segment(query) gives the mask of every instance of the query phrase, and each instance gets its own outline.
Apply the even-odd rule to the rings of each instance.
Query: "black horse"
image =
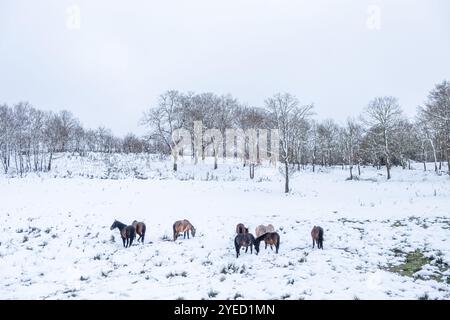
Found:
[[[121,237],[122,238],[124,247],[126,248],[131,246],[136,235],[136,233],[135,229],[132,225],[128,226],[116,220],[115,220],[113,224],[111,225],[110,230],[117,228],[119,229]]]
[[[236,252],[236,256],[238,259],[241,247],[245,247],[246,248],[245,252],[247,253],[248,249],[249,246],[252,254],[253,250],[253,245],[255,244],[255,240],[254,236],[250,233],[249,232],[248,234],[248,229],[246,229],[247,232],[238,234],[235,238],[234,241]]]
[[[255,240],[255,248],[257,255],[259,252],[260,242],[264,240],[265,244],[265,248],[266,250],[269,244],[270,246],[273,251],[273,246],[275,246],[276,252],[277,254],[279,249],[280,243],[280,237],[278,233],[276,232],[269,232],[262,235]]]
[[[324,229],[319,226],[314,226],[311,232],[311,234],[313,245],[313,249],[316,242],[317,244],[318,249],[322,249],[323,251],[323,239]]]

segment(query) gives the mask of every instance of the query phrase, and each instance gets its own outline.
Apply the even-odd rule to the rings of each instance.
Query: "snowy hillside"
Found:
[[[384,171],[369,167],[363,168],[360,181],[347,181],[348,172],[339,168],[328,168],[312,174],[310,168],[296,173],[291,180],[292,193],[283,194],[283,177],[277,169],[268,166],[256,168],[254,181],[249,179],[248,170],[239,163],[220,164],[217,171],[208,163],[195,166],[188,161],[179,165],[179,171],[173,174],[170,160],[160,160],[155,156],[105,156],[93,154],[86,158],[58,155],[52,172],[20,178],[0,177],[0,299],[95,299],[322,299],[420,299],[450,299],[450,180],[448,176],[415,170],[392,169],[392,180],[386,181]],[[259,255],[242,252],[240,257],[236,258],[233,242],[236,223],[244,223],[252,233],[259,224],[273,224],[281,239],[279,255],[263,246]],[[147,223],[146,243],[123,248],[118,230],[109,230],[115,218],[129,225],[135,219]],[[196,238],[171,240],[173,221],[188,218],[197,229]],[[324,227],[324,250],[312,249],[310,231],[315,224]]]

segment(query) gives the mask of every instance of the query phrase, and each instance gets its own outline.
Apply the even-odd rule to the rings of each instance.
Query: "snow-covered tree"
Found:
[[[354,119],[349,118],[346,122],[346,126],[343,128],[344,152],[346,161],[349,168],[349,179],[352,180],[353,178],[353,169],[355,162],[358,166],[358,174],[360,174],[359,163],[359,147],[362,141],[363,130],[361,125]]]
[[[293,149],[296,137],[296,127],[299,122],[311,115],[312,105],[307,105],[301,106],[298,99],[294,96],[288,93],[279,93],[265,100],[266,107],[269,111],[271,116],[271,120],[275,128],[279,129],[280,145],[280,150],[279,157],[284,164],[285,187],[284,189],[286,194],[290,191],[289,184],[289,175],[290,177],[289,165],[293,160]]]
[[[440,148],[444,149],[442,153],[446,154],[448,169],[448,173],[450,176],[450,82],[444,81],[441,83],[437,84],[433,90],[429,93],[427,101],[424,106],[419,108],[419,117],[423,123],[425,123],[429,133],[434,135],[437,139],[443,141],[438,143]],[[436,145],[434,145],[432,150],[436,151]]]
[[[378,137],[374,137],[373,141],[383,152],[387,173],[387,179],[391,179],[391,163],[393,154],[391,150],[392,144],[394,143],[396,130],[402,118],[402,111],[397,98],[389,96],[378,97],[371,101],[365,111],[366,115],[365,122],[372,130],[369,130],[368,134],[374,135],[378,135]]]

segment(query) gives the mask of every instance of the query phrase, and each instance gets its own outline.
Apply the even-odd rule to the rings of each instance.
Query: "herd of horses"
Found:
[[[236,234],[234,241],[237,259],[242,248],[245,248],[247,254],[249,247],[251,255],[253,251],[254,246],[257,256],[260,249],[260,243],[264,241],[266,250],[269,245],[272,251],[275,246],[275,252],[278,253],[280,245],[280,236],[272,224],[266,225],[259,225],[255,230],[256,239],[250,232],[248,228],[240,222],[236,227]],[[146,226],[144,222],[133,221],[131,225],[127,225],[119,221],[115,220],[109,229],[112,230],[118,228],[125,248],[130,247],[138,234],[139,238],[136,241],[143,243],[145,238]],[[186,219],[176,221],[173,225],[173,239],[175,242],[181,234],[189,239],[189,234],[195,237],[196,230],[192,224]],[[313,248],[317,245],[318,249],[323,249],[323,240],[324,230],[319,226],[314,226],[311,233]]]

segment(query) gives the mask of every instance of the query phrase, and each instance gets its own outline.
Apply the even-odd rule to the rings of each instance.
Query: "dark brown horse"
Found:
[[[316,242],[317,244],[318,249],[322,249],[323,251],[323,233],[324,233],[323,229],[319,226],[314,226],[311,232],[311,235],[313,243],[313,249],[315,245]]]
[[[274,245],[276,249],[276,253],[278,253],[280,244],[280,237],[278,233],[276,232],[268,232],[255,239],[255,249],[258,255],[259,252],[260,242],[264,240],[265,244],[265,249],[267,249],[267,246],[270,245],[270,247],[273,251],[273,247]]]
[[[135,229],[137,235],[139,235],[139,237],[137,240],[138,242],[141,241],[141,243],[144,243],[145,234],[146,230],[146,226],[145,223],[134,220],[132,224],[132,225]]]
[[[187,234],[188,240],[189,238],[189,230],[194,238],[195,236],[196,230],[194,227],[188,220],[184,219],[185,220],[180,220],[175,222],[173,225],[173,238],[175,242],[177,238],[180,234],[183,234],[185,239]]]
[[[240,250],[243,246],[244,247],[246,248],[245,252],[247,253],[249,246],[252,254],[253,250],[253,245],[255,244],[255,240],[254,236],[250,233],[248,233],[248,229],[244,229],[247,231],[244,233],[240,233],[235,237],[234,242],[236,251],[236,255],[237,259],[239,256]]]
[[[119,229],[121,237],[122,238],[124,247],[126,248],[131,246],[135,237],[135,229],[132,225],[128,226],[116,220],[115,220],[113,224],[111,225],[110,230],[117,228]]]

